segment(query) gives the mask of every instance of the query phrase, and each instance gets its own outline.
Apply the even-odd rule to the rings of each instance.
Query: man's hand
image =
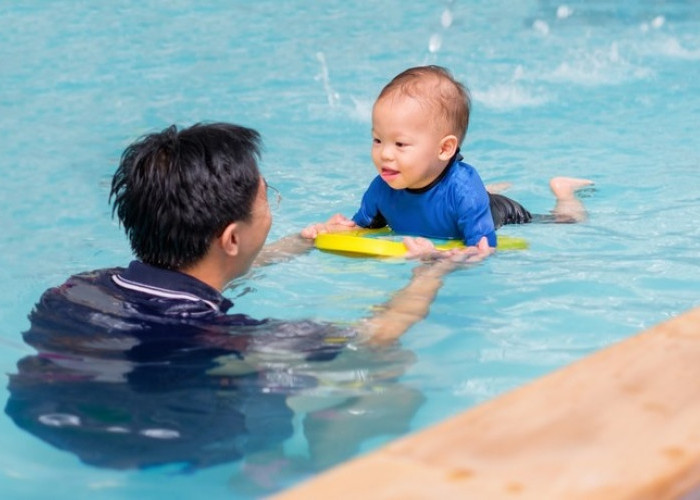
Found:
[[[406,237],[403,241],[408,250],[405,257],[409,259],[432,260],[448,259],[454,262],[477,262],[482,260],[492,254],[495,249],[489,247],[488,240],[483,236],[476,246],[472,246],[447,250],[438,250],[430,240],[420,237]]]

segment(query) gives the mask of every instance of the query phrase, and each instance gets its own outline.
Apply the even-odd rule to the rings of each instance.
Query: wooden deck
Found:
[[[700,307],[675,318],[421,432],[396,441],[371,454],[350,461],[275,497],[279,500],[340,499],[605,499],[631,499],[700,498]]]

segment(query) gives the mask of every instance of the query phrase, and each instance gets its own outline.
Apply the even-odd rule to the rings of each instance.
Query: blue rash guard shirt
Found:
[[[438,178],[426,187],[418,189],[392,189],[379,175],[373,180],[363,196],[360,208],[353,217],[353,221],[361,227],[370,228],[378,228],[389,225],[395,233],[443,239],[460,239],[467,245],[476,245],[483,236],[487,237],[490,246],[495,247],[497,242],[494,224],[490,208],[489,196],[481,179],[475,168],[462,161],[462,156],[458,153]]]

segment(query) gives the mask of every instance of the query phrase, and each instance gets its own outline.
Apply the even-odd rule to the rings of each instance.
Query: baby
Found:
[[[470,103],[469,94],[463,85],[454,79],[448,70],[437,66],[423,66],[409,69],[396,76],[381,92],[374,105],[372,116],[372,158],[379,175],[373,180],[363,196],[360,208],[351,220],[338,213],[326,222],[309,226],[300,232],[303,237],[313,239],[320,233],[349,230],[359,226],[365,228],[380,228],[388,225],[397,233],[428,238],[461,239],[466,246],[495,247],[497,242],[495,229],[505,224],[524,223],[536,220],[558,222],[577,222],[585,219],[586,211],[575,195],[576,190],[592,184],[590,180],[561,177],[553,178],[549,184],[558,202],[550,215],[532,215],[517,202],[499,194],[488,192],[476,170],[463,161],[459,148],[465,137],[469,121]],[[408,239],[406,243],[410,251],[414,249],[416,240]],[[432,245],[422,241],[423,250],[430,252]]]

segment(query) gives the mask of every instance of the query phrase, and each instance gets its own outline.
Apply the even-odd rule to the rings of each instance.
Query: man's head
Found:
[[[172,126],[158,133],[146,135],[126,148],[113,178],[110,199],[114,198],[113,208],[126,232],[135,255],[145,263],[167,269],[179,270],[190,267],[204,258],[215,239],[220,237],[231,224],[236,222],[249,223],[254,215],[254,208],[261,197],[259,192],[263,183],[257,164],[260,154],[260,135],[252,129],[225,123],[199,124],[180,130]]]
[[[374,105],[372,114],[373,138],[372,158],[382,179],[394,189],[420,189],[430,184],[440,175],[456,152],[466,133],[469,116],[469,97],[464,87],[453,79],[448,71],[435,65],[408,69],[397,76],[383,89]]]

